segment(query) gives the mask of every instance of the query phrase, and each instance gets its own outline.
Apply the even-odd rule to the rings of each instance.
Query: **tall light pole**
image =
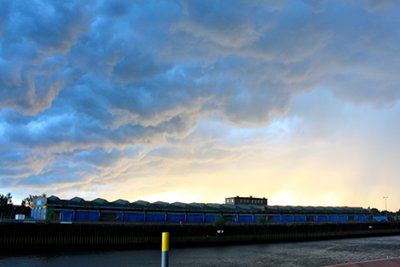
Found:
[[[385,210],[387,213],[387,202],[388,196],[383,196],[383,198],[385,201]]]

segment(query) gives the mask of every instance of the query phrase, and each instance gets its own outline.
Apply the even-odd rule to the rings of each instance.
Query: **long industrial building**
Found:
[[[213,223],[222,218],[225,223],[326,223],[349,222],[361,222],[372,221],[373,217],[369,209],[354,207],[322,207],[300,206],[268,206],[266,198],[241,197],[227,198],[225,204],[196,203],[189,204],[180,202],[168,203],[159,201],[152,203],[140,200],[133,202],[118,200],[112,202],[99,198],[89,201],[77,197],[67,200],[52,196],[47,198],[41,197],[35,199],[32,206],[32,218],[38,220],[48,219],[63,222],[105,222],[148,223],[200,223],[204,224]],[[226,204],[228,203],[243,203],[241,204]]]

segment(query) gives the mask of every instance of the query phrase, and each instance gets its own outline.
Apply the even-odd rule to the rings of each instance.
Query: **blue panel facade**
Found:
[[[338,216],[334,215],[329,215],[328,218],[328,222],[338,222]]]
[[[124,214],[124,221],[135,222],[143,222],[145,221],[145,217],[144,213],[128,213]]]
[[[251,215],[238,215],[238,222],[241,223],[253,223],[253,216]]]
[[[280,223],[281,222],[281,218],[279,217],[282,217],[278,215],[274,215],[273,217],[272,215],[272,222],[276,223]]]
[[[294,222],[294,216],[292,215],[282,215],[281,218],[281,222],[285,223],[289,223]]]
[[[373,220],[376,221],[388,221],[388,217],[386,216],[373,216]]]
[[[237,215],[232,215],[231,220],[233,222],[237,223],[238,221],[238,215],[236,214]]]
[[[185,222],[185,215],[183,214],[168,214],[167,217],[167,222],[175,222],[177,223],[181,222]]]
[[[316,221],[319,222],[327,222],[328,221],[328,217],[325,215],[320,215],[316,216]]]
[[[216,220],[216,216],[214,215],[205,215],[205,222],[210,223],[214,222]]]
[[[362,222],[366,221],[369,221],[369,216],[363,215],[357,215],[359,216],[354,216],[356,221],[364,221]]]
[[[61,211],[59,216],[60,221],[72,221],[73,219],[73,212],[71,211]]]
[[[160,214],[154,213],[148,213],[146,216],[146,221],[151,222],[165,222],[165,214],[161,213]]]
[[[31,218],[36,219],[36,210],[37,209],[33,208],[31,210]]]
[[[44,220],[46,217],[46,213],[47,209],[42,207],[35,207],[37,208],[32,208],[31,213],[31,218],[35,219],[36,220]]]
[[[294,217],[294,221],[297,222],[306,222],[307,220],[306,216],[304,215],[295,215]]]
[[[78,221],[98,221],[99,219],[99,212],[81,211],[77,211],[75,215],[75,220]]]
[[[242,211],[223,210],[226,212],[208,210],[208,214],[204,214],[200,209],[199,211],[193,210],[176,210],[170,213],[166,210],[159,210],[117,209],[113,210],[108,207],[104,209],[100,208],[85,206],[81,210],[76,207],[55,209],[59,214],[60,221],[99,221],[101,219],[105,221],[133,222],[180,223],[178,222],[195,223],[207,223],[211,224],[221,217],[227,222],[248,224],[261,222],[274,223],[310,223],[314,222],[323,223],[337,223],[350,221],[357,222],[362,222],[374,220],[377,221],[386,221],[389,219],[385,216],[377,216],[373,217],[366,212],[350,212],[345,215],[341,214],[330,213],[323,211],[318,215],[314,215],[313,212],[309,213],[303,213],[303,210],[293,212],[290,210],[274,211],[268,215],[261,210],[257,211],[241,210]],[[33,208],[31,212],[32,218],[43,218],[45,210]]]
[[[187,215],[186,220],[186,222],[191,223],[202,223],[204,219],[203,216],[204,215]]]
[[[124,214],[122,213],[116,213],[115,216],[115,221],[124,221]]]

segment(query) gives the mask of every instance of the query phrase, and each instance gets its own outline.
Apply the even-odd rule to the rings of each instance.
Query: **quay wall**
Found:
[[[161,232],[170,232],[170,239],[171,247],[205,245],[254,243],[261,242],[279,242],[354,237],[388,235],[400,234],[400,223],[395,222],[372,222],[370,223],[345,223],[305,224],[260,224],[226,225],[218,228],[212,225],[190,224],[183,225],[175,224],[120,224],[86,223],[61,224],[51,223],[0,223],[0,246],[12,250],[28,250],[76,249],[113,248],[159,248],[161,244]]]

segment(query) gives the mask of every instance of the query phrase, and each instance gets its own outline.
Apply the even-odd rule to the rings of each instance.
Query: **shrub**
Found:
[[[218,228],[223,227],[225,225],[225,221],[223,217],[219,217],[214,221],[213,225]]]

